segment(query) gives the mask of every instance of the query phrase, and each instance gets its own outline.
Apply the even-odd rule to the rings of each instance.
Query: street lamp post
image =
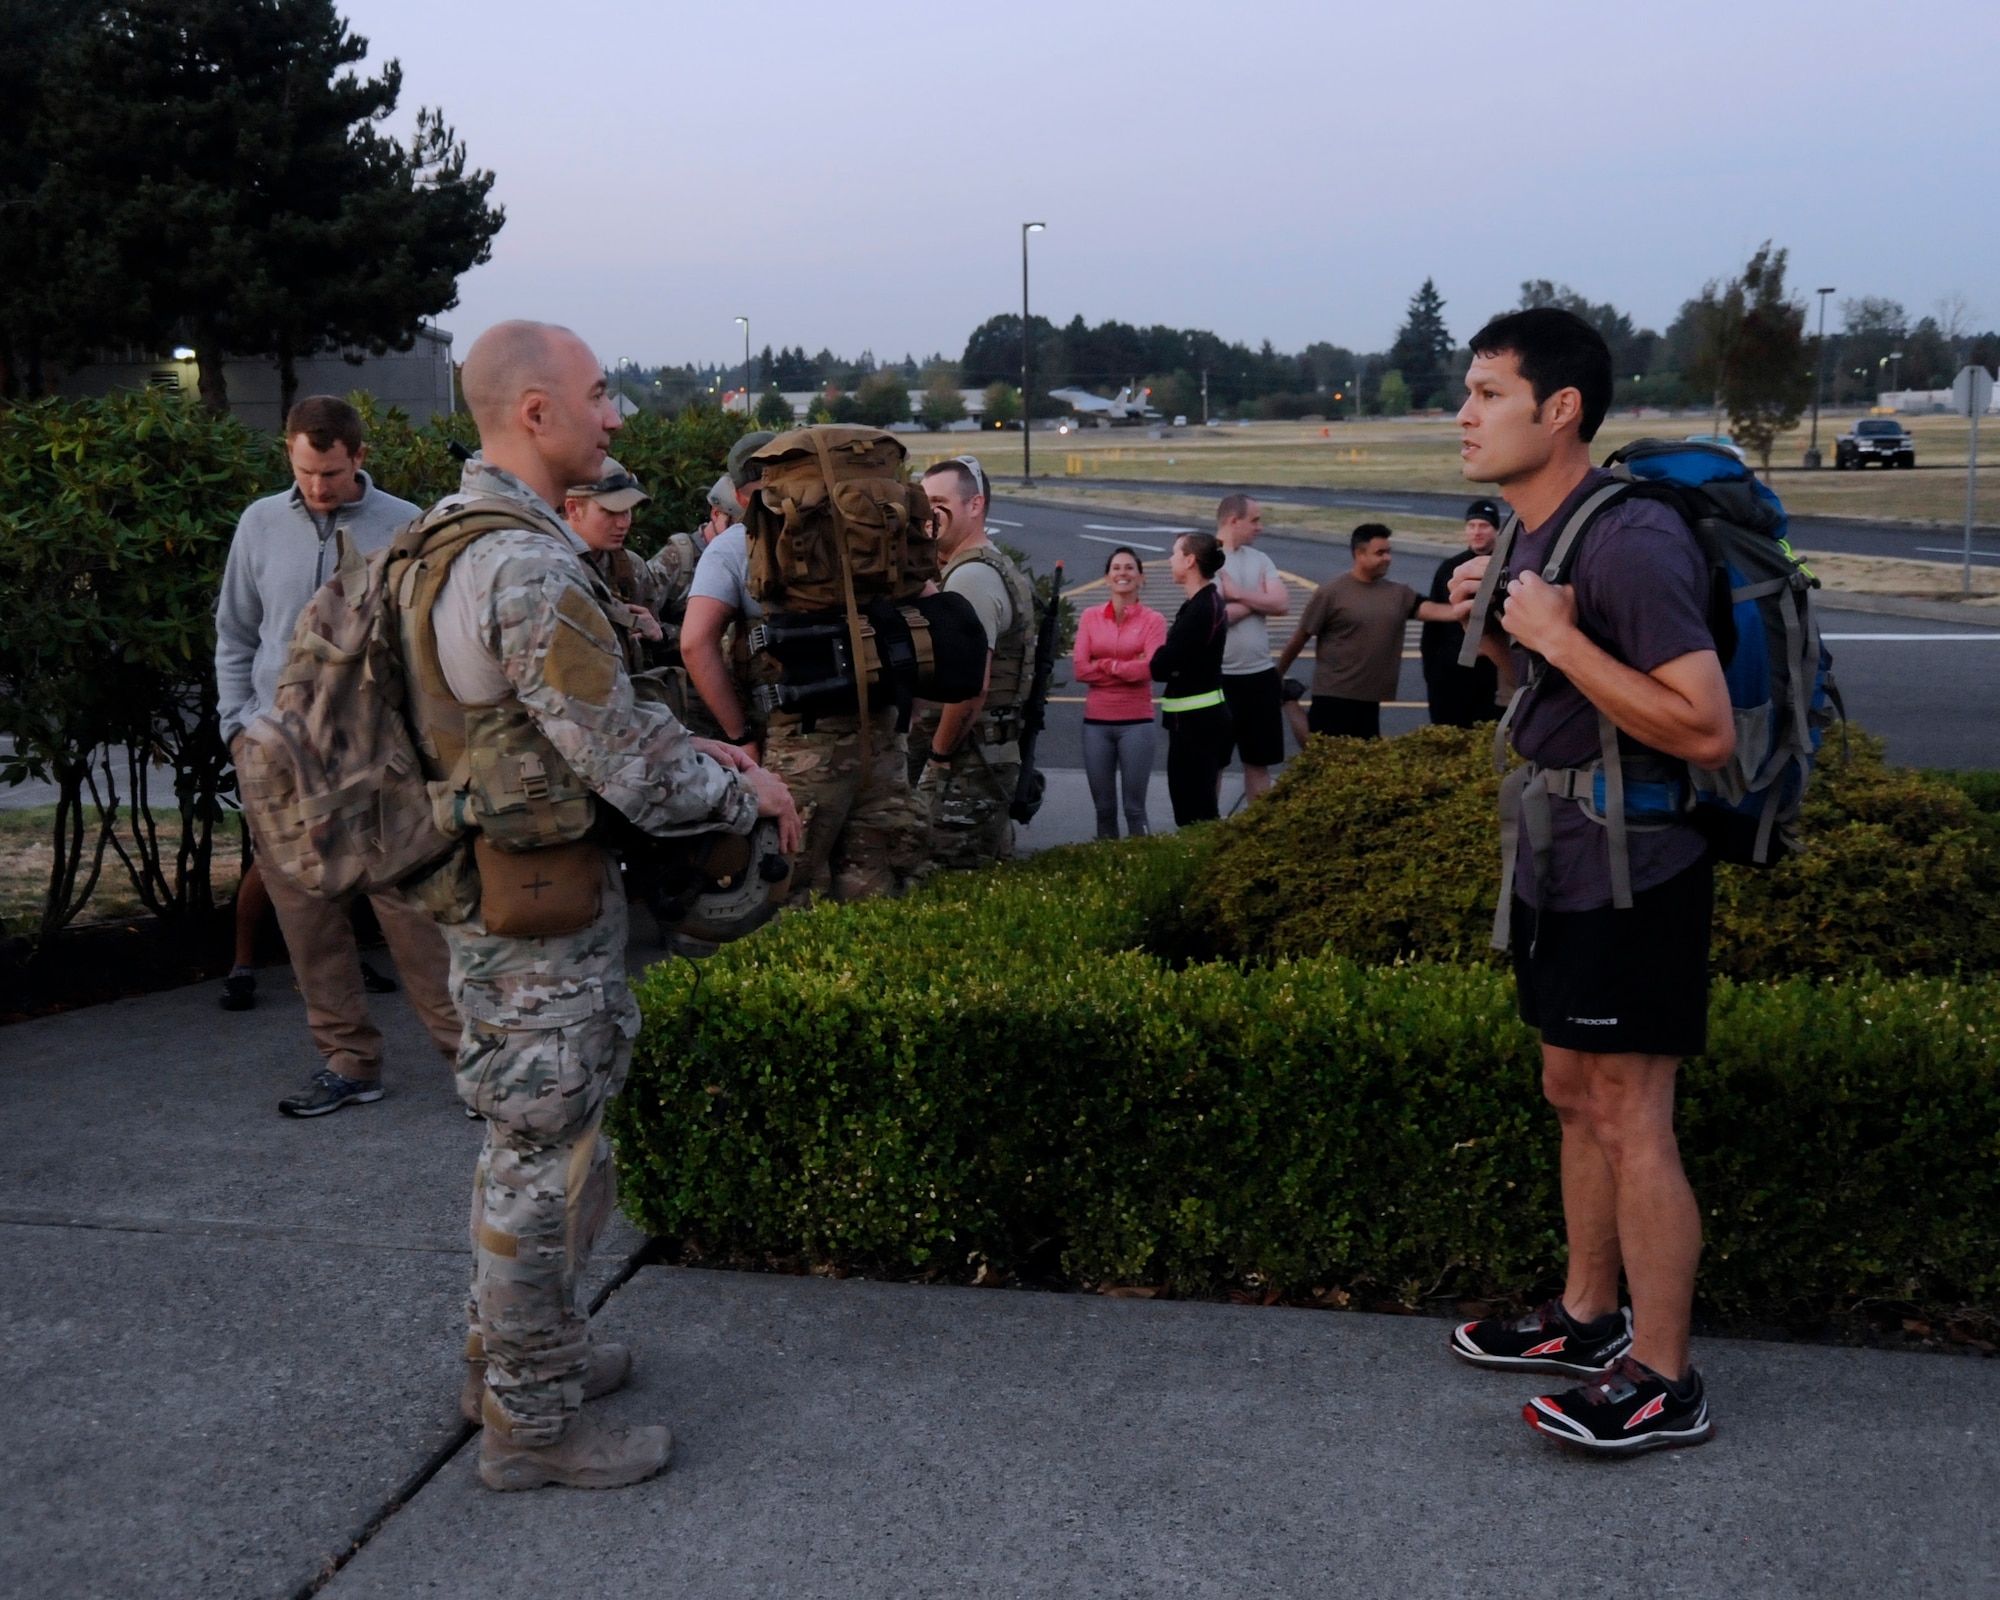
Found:
[[[1891,369],[1890,387],[1892,392],[1900,390],[1900,362],[1904,353],[1898,349],[1890,353]]]
[[[1817,444],[1817,429],[1824,382],[1825,360],[1824,327],[1826,298],[1837,289],[1825,286],[1816,291],[1819,297],[1818,341],[1816,356],[1815,387],[1813,398],[1811,435],[1804,461],[1806,468],[1817,469],[1822,465],[1822,456]]]
[[[1029,307],[1029,269],[1028,236],[1034,232],[1044,231],[1045,223],[1025,221],[1022,225],[1021,241],[1023,289],[1022,342],[1022,374],[1023,487],[1032,487],[1031,446],[1031,330]]]
[[[750,323],[747,316],[737,316],[734,320],[743,327],[745,356],[744,365],[743,398],[746,419],[751,414],[748,399],[748,390],[751,382],[750,367],[751,362],[750,347]]]

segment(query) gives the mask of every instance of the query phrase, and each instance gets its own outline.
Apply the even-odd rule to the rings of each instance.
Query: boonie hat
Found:
[[[1463,521],[1484,520],[1497,529],[1504,525],[1505,517],[1498,503],[1490,498],[1482,498],[1473,501],[1467,508]]]
[[[771,430],[759,430],[745,434],[736,441],[727,455],[727,472],[731,480],[740,488],[761,477],[762,467],[750,468],[748,457],[778,436]]]
[[[571,486],[565,491],[568,498],[595,500],[607,510],[615,513],[631,510],[650,499],[634,477],[615,460],[607,456],[603,464],[602,474],[595,482]]]
[[[712,509],[725,511],[732,522],[741,522],[743,515],[743,509],[738,499],[736,486],[732,478],[726,473],[717,479],[707,494],[707,503]]]

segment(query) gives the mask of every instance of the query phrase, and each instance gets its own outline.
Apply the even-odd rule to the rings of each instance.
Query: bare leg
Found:
[[[1544,1045],[1545,1088],[1562,1121],[1564,1197],[1571,1242],[1570,1292],[1564,1298],[1573,1316],[1586,1320],[1616,1305],[1616,1265],[1621,1255],[1635,1313],[1633,1358],[1674,1380],[1686,1375],[1692,1295],[1701,1246],[1699,1211],[1682,1168],[1673,1128],[1673,1098],[1678,1059],[1666,1056],[1585,1054]],[[1607,1241],[1605,1200],[1612,1202]]]
[[[1273,781],[1268,767],[1246,763],[1243,768],[1245,803],[1252,801],[1271,789]]]
[[[1283,711],[1295,745],[1300,749],[1304,748],[1309,737],[1309,728],[1307,712],[1304,704],[1300,701],[1289,701],[1284,704]]]
[[[264,920],[271,910],[271,902],[263,882],[260,864],[253,859],[239,884],[234,905],[235,968],[252,968],[255,964],[257,937]]]

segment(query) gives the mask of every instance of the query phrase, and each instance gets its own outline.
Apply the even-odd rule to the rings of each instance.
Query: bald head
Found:
[[[568,484],[596,480],[611,436],[623,422],[609,399],[603,374],[590,348],[569,329],[536,321],[512,320],[492,326],[473,343],[462,368],[461,381],[466,403],[479,429],[483,459],[522,478],[558,507]]]
[[[505,429],[509,415],[532,389],[550,393],[559,383],[564,360],[576,346],[588,350],[574,333],[560,326],[522,319],[495,324],[476,339],[464,360],[461,379],[465,400],[483,434]]]

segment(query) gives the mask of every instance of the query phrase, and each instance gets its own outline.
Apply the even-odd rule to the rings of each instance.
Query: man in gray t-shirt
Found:
[[[1291,601],[1274,562],[1253,546],[1263,530],[1260,504],[1248,495],[1232,493],[1219,502],[1216,533],[1226,555],[1217,583],[1230,621],[1222,665],[1222,691],[1230,710],[1236,748],[1243,765],[1245,798],[1254,800],[1272,785],[1270,768],[1284,759],[1280,677],[1272,662],[1267,618],[1287,615]]]

